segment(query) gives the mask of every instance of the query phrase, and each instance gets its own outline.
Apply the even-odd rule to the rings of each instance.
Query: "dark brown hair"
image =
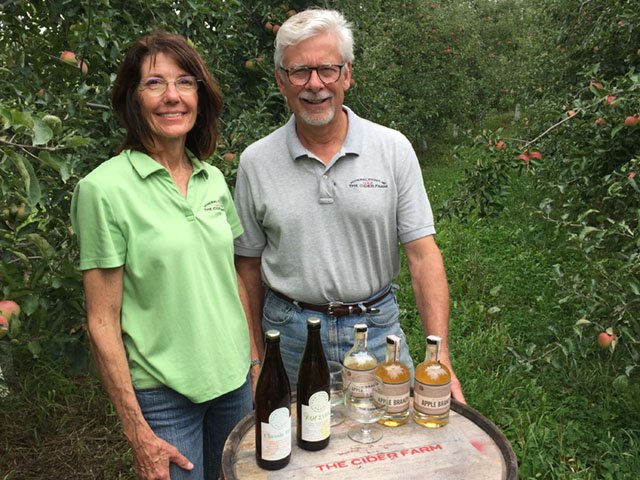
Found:
[[[219,118],[223,103],[221,91],[197,51],[180,35],[162,31],[157,31],[144,36],[131,45],[119,67],[112,93],[112,105],[126,131],[126,137],[116,151],[118,153],[125,149],[133,149],[148,153],[153,151],[154,141],[152,133],[141,112],[138,88],[141,77],[141,66],[146,57],[154,57],[160,53],[170,56],[180,68],[201,80],[198,89],[198,113],[194,127],[187,133],[186,146],[200,160],[208,158],[215,149],[219,131]]]

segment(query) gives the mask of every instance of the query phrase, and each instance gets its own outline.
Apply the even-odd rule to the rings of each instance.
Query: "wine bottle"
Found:
[[[383,425],[394,427],[407,424],[409,417],[410,384],[411,376],[411,372],[408,366],[403,363],[400,359],[400,354],[401,338],[395,335],[390,335],[386,337],[387,344],[386,357],[385,361],[379,364],[375,371],[375,375],[382,380],[383,384],[382,393],[382,399],[387,405],[386,414],[377,422]]]
[[[256,455],[257,464],[262,468],[269,470],[275,470],[283,468],[289,463],[292,449],[291,432],[291,392],[288,377],[280,353],[280,333],[276,330],[268,330],[265,334],[265,353],[262,368],[257,383],[255,395],[255,433]]]
[[[375,377],[374,373],[377,366],[377,360],[374,354],[367,349],[367,336],[368,328],[366,324],[356,324],[354,327],[354,345],[347,353],[343,361],[343,379],[345,391],[352,382],[352,395],[355,396],[367,397],[371,394],[371,390],[375,384]]]
[[[451,392],[451,375],[449,369],[440,363],[440,353],[441,337],[433,335],[427,337],[427,342],[425,361],[419,364],[415,369],[414,402],[413,416],[416,423],[429,428],[438,428],[448,424],[449,418]]]
[[[323,349],[320,336],[321,322],[318,317],[310,317],[307,321],[307,341],[299,368],[297,384],[297,445],[302,449],[314,451],[323,449],[329,444],[330,436],[330,376],[327,362]]]

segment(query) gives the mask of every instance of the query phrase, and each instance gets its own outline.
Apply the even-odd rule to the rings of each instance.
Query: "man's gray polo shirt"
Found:
[[[398,275],[400,267],[399,245],[435,233],[433,217],[424,187],[421,170],[415,153],[409,141],[401,133],[358,117],[348,108],[344,107],[348,114],[349,128],[343,147],[327,166],[302,146],[295,132],[295,118],[266,137],[249,146],[241,155],[235,192],[236,207],[244,228],[244,234],[235,240],[235,253],[241,256],[262,257],[262,276],[267,286],[299,301],[322,304],[332,301],[356,302],[368,298],[388,285]]]

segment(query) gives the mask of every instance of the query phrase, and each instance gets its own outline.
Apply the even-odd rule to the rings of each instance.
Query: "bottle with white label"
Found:
[[[265,335],[265,352],[263,365],[257,383],[255,395],[255,430],[256,456],[257,464],[262,468],[269,470],[275,470],[283,468],[289,463],[292,449],[291,430],[291,394],[289,380],[280,353],[280,333],[276,330],[268,330]]]
[[[297,392],[297,445],[304,450],[314,451],[323,449],[329,444],[330,436],[330,424],[331,418],[330,411],[330,377],[328,365],[323,349],[320,336],[321,322],[318,317],[310,317],[307,321],[307,340],[298,373]]]
[[[380,363],[374,373],[383,383],[381,394],[383,398],[380,400],[387,404],[385,415],[377,422],[383,425],[394,427],[406,424],[409,418],[410,385],[411,377],[411,372],[408,366],[400,360],[400,354],[401,338],[395,335],[390,335],[386,337],[387,344],[386,357],[385,361]]]
[[[414,421],[420,425],[431,428],[438,428],[448,424],[451,396],[451,375],[449,369],[440,363],[440,355],[441,337],[432,335],[427,337],[427,342],[425,361],[421,363],[415,368],[414,399],[413,415]]]
[[[353,397],[359,396],[364,398],[371,395],[371,391],[375,383],[375,370],[377,366],[377,360],[374,354],[367,349],[367,338],[368,328],[366,324],[356,324],[354,327],[354,345],[347,353],[343,361],[343,380],[345,390],[351,383],[355,383],[351,388]]]

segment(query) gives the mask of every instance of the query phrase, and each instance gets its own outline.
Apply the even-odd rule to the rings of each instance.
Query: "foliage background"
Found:
[[[506,365],[502,378],[535,379],[526,386],[493,377],[495,389],[474,380],[491,370],[489,356],[481,372],[471,369],[476,359],[456,350],[468,397],[507,432],[522,463],[523,478],[623,478],[636,467],[627,454],[638,446],[638,419],[626,405],[637,394],[640,287],[640,193],[638,182],[640,127],[624,126],[625,118],[639,113],[640,15],[635,0],[574,1],[570,0],[439,0],[301,1],[197,0],[149,1],[94,0],[90,2],[17,0],[1,3],[0,20],[0,296],[18,301],[23,311],[0,344],[0,367],[11,390],[31,396],[39,423],[34,432],[47,429],[46,408],[97,410],[112,434],[119,427],[103,401],[80,396],[73,383],[90,369],[84,324],[84,306],[75,243],[68,219],[70,197],[77,180],[110,156],[123,133],[110,112],[109,95],[117,66],[129,42],[156,27],[182,33],[192,41],[220,82],[226,99],[219,151],[209,160],[221,168],[233,186],[238,154],[252,142],[282,124],[289,114],[273,82],[273,32],[264,24],[281,24],[292,11],[315,5],[341,9],[356,26],[355,82],[346,101],[359,114],[404,132],[418,149],[428,180],[442,166],[463,181],[434,202],[440,215],[439,242],[446,254],[452,292],[452,334],[454,349],[469,337],[478,342],[468,347],[481,350],[489,340],[479,330],[498,333],[491,353]],[[508,387],[537,398],[548,416],[556,415],[546,390],[559,387],[552,379],[571,383],[582,396],[569,396],[590,413],[572,434],[575,443],[585,443],[598,427],[608,436],[594,444],[617,453],[581,464],[565,438],[558,439],[543,422],[527,424],[525,402],[507,413],[494,403]],[[489,260],[506,273],[520,264],[531,268],[506,281],[522,288],[510,296],[495,278]],[[594,386],[589,393],[578,386],[594,379],[579,376],[585,365],[622,399],[618,405]],[[414,334],[411,344],[414,360],[422,357],[423,335],[412,322],[416,311],[409,309],[402,322]],[[586,395],[597,391],[605,412],[613,409],[628,415],[628,429],[622,421],[611,424]],[[619,336],[612,348],[595,356],[593,337],[606,328]],[[513,242],[513,248],[483,250],[479,244],[482,235]],[[89,65],[87,73],[59,59],[63,50],[71,50]],[[536,151],[542,158],[523,161],[516,157]],[[46,378],[54,387],[39,386],[34,379]],[[511,316],[521,314],[520,323],[538,328],[523,329]],[[561,404],[559,419],[572,409]],[[535,317],[539,311],[549,316],[546,322]],[[565,447],[561,455],[553,452],[558,443]],[[599,456],[594,448],[585,455]]]

